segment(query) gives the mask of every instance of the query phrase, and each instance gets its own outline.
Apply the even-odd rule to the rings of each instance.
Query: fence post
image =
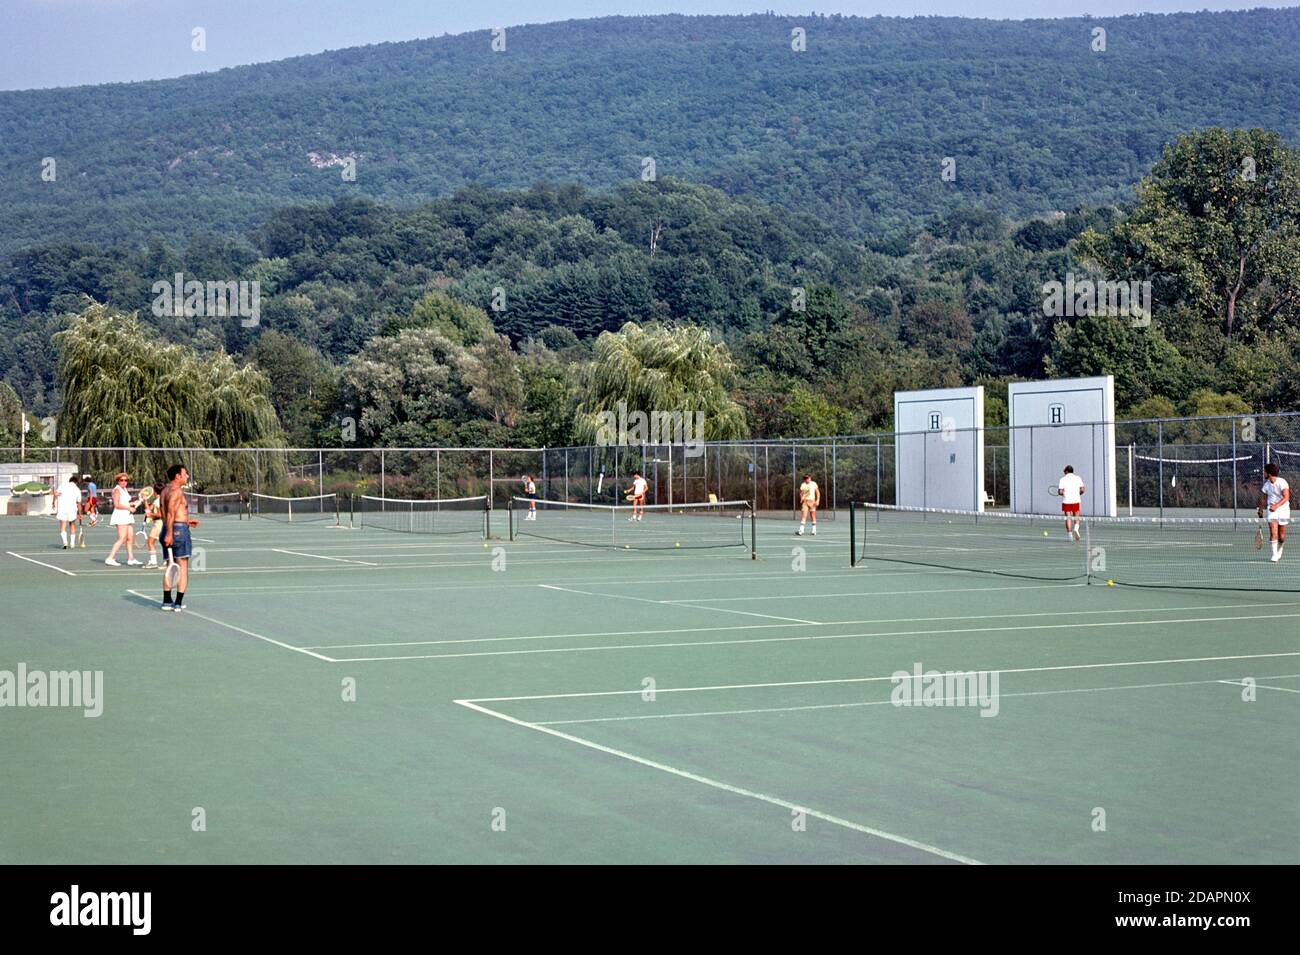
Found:
[[[380,497],[386,497],[386,473],[385,452],[381,449],[380,454],[381,474]]]
[[[1232,478],[1233,492],[1232,490],[1233,512],[1233,518],[1237,517],[1238,502],[1237,443],[1237,419],[1234,417],[1231,421],[1231,434]]]
[[[881,448],[882,450],[881,438],[877,435],[876,444],[876,458],[875,462],[876,468],[876,487],[875,502],[878,504],[883,503],[881,500],[881,471],[882,467],[881,456]]]
[[[837,492],[836,488],[837,458],[837,446],[835,438],[833,438],[831,452],[831,480],[832,502],[831,511],[836,512]]]
[[[1158,449],[1157,447],[1159,489],[1158,506],[1159,516],[1163,519],[1163,512],[1164,484],[1163,480],[1164,462],[1163,437],[1163,420],[1157,421],[1158,437]]]

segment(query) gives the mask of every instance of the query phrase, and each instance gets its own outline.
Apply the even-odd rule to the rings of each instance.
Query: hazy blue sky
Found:
[[[692,13],[815,12],[863,15],[946,15],[997,18],[1027,18],[1211,9],[1216,10],[1295,6],[1294,0],[1251,0],[1239,3],[1198,0],[798,0],[792,3],[769,0],[489,0],[455,3],[431,0],[0,0],[0,90],[162,78],[389,40],[405,40],[493,27],[620,14]],[[191,51],[191,29],[202,26],[207,32],[207,52]]]

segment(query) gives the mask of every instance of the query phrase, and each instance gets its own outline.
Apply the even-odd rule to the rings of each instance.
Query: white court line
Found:
[[[562,720],[537,721],[536,726],[569,725],[587,723],[619,722],[658,719],[745,715],[894,705],[892,700],[877,700],[829,704],[714,711],[706,711]],[[1179,687],[1231,683],[1236,681],[1211,679],[1205,680],[1156,683],[1038,691],[1000,692],[996,695],[999,700],[1015,697],[1032,697],[1144,689]],[[1264,678],[1268,679],[1291,678],[1289,675]],[[955,697],[945,697],[945,705]],[[1300,689],[1286,691],[1300,693]],[[1283,689],[1275,687],[1264,687],[1274,689]]]
[[[1280,652],[1225,656],[1123,661],[1016,668],[982,668],[990,672],[997,671],[1000,675],[1045,672],[1061,672],[1077,670],[1213,662],[1224,662],[1253,659],[1269,659],[1300,656],[1300,651],[1280,651]],[[756,683],[712,685],[684,687],[656,687],[656,693],[686,693],[851,684],[892,681],[894,676],[884,676]],[[495,703],[634,695],[642,695],[645,688],[480,698],[471,698],[466,702]]]
[[[1270,686],[1262,683],[1255,683],[1254,685],[1259,688],[1269,689],[1291,693],[1300,693],[1300,689]],[[1242,680],[1222,680],[1217,682],[1233,685],[1242,686],[1249,685]],[[1293,679],[1300,675],[1283,675],[1260,678],[1263,679]]]
[[[785,622],[809,625],[822,625],[822,621],[813,621],[800,618],[792,618],[754,612],[733,610],[703,606],[699,607],[688,607],[672,601],[651,599],[626,595],[583,591],[549,584],[537,584],[541,588],[601,598],[621,599],[660,605],[677,606],[681,609],[698,609],[784,621]]]
[[[6,551],[8,555],[24,561],[39,565],[69,576],[78,576],[75,573],[45,562],[33,559],[11,551]]]
[[[728,602],[732,601],[809,599],[814,598],[901,596],[909,596],[919,594],[1009,591],[1087,587],[1085,582],[1061,582],[1050,584],[963,588],[943,588],[923,590],[855,592],[831,593],[776,595],[764,595],[740,597],[716,597],[684,598],[661,601],[667,603]]]
[[[467,638],[314,646],[313,649],[333,649],[405,646],[431,646],[496,642],[507,642],[613,636],[661,635],[685,633],[705,633],[780,628],[786,624],[747,624],[740,625],[613,631],[591,631],[550,634]],[[924,617],[877,618],[825,622],[814,626],[846,626],[866,624],[917,623],[968,620],[1029,618],[1115,614],[1174,612],[1177,608],[1116,608],[1097,610],[1079,610]],[[1188,610],[1205,611],[1223,609],[1234,609],[1239,605],[1229,604],[1192,608]],[[1272,606],[1300,606],[1300,602],[1288,602]]]
[[[326,556],[312,553],[295,551],[277,548],[272,548],[273,552],[291,555],[339,562],[376,567],[380,565],[367,561],[362,561],[330,556]]]
[[[307,655],[325,662],[334,663],[339,661],[304,648],[292,645],[216,619],[187,608],[182,612],[182,616],[195,617],[202,620],[283,648]],[[127,592],[153,603],[156,599],[135,590],[128,590]]]
[[[1300,617],[1300,613],[1208,618],[1188,618],[1180,619],[1033,625],[1014,627],[993,627],[852,633],[848,634],[815,634],[747,639],[569,647],[490,651],[462,653],[350,658],[342,658],[341,662],[389,662],[407,660],[561,653],[659,649],[730,645],[749,646],[782,642],[805,642],[862,638],[931,635],[947,635],[990,632],[999,633],[1039,630],[1055,630],[1176,624],[1193,624],[1260,619],[1279,619]]]
[[[602,585],[655,585],[702,582],[763,580],[769,578],[787,579],[790,573],[784,571],[775,573],[731,574],[719,575],[709,574],[678,577],[670,576],[601,581]],[[482,589],[536,588],[537,581],[510,584],[504,582],[476,583],[468,582],[443,586],[423,586],[331,587],[327,593],[378,592],[397,592],[410,591],[431,592]],[[231,587],[206,591],[206,595],[272,592],[305,592],[317,594],[325,593],[315,586],[297,584],[275,584],[266,586]],[[890,577],[915,576],[923,571],[907,571],[896,573],[865,573],[858,571],[848,571],[841,573],[818,573],[818,579],[846,577]],[[963,575],[967,571],[935,571],[935,575]],[[434,565],[386,565],[387,568],[412,566],[417,567]],[[341,568],[325,568],[313,567],[312,570],[341,570]],[[970,588],[976,590],[989,588]]]
[[[955,862],[971,865],[983,864],[977,860],[906,837],[857,823],[772,796],[735,786],[610,747],[544,726],[527,722],[478,705],[474,701],[456,700],[457,704],[509,723],[572,742],[582,746],[723,791],[767,803],[794,812],[802,812],[811,817],[851,830],[902,845]]]

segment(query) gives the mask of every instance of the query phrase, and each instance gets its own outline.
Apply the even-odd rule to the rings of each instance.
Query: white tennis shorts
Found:
[[[110,526],[129,525],[134,524],[134,518],[131,512],[127,509],[114,509],[111,516],[110,521]]]
[[[1271,522],[1275,522],[1283,526],[1288,525],[1291,517],[1290,505],[1288,504],[1280,507],[1273,511],[1267,512],[1266,517]]]

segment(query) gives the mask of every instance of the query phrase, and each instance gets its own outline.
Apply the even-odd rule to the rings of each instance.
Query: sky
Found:
[[[408,40],[496,27],[613,15],[688,14],[741,14],[772,10],[781,14],[840,13],[847,15],[940,15],[997,18],[1103,17],[1127,13],[1296,6],[1295,0],[1252,0],[1226,3],[1203,0],[792,0],[480,0],[474,3],[450,3],[443,0],[0,0],[0,91],[164,78],[378,42]],[[197,26],[206,32],[206,51],[192,50],[192,32]]]

